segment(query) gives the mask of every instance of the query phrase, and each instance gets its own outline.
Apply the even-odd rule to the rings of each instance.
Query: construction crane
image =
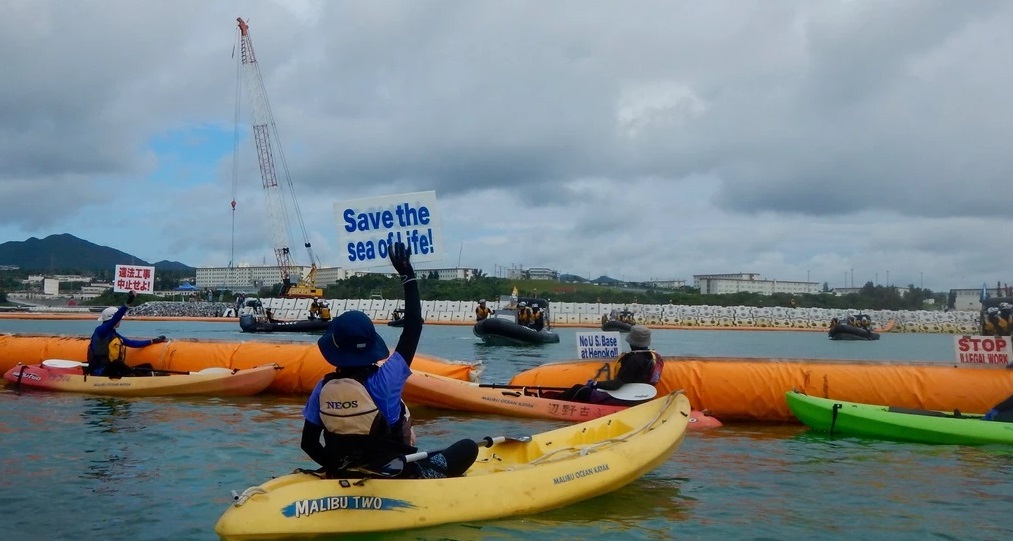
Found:
[[[318,266],[296,198],[295,191],[281,147],[280,141],[251,39],[247,22],[237,17],[239,33],[239,69],[242,73],[242,77],[237,73],[236,105],[237,109],[236,119],[238,124],[238,111],[244,80],[251,107],[252,125],[252,135],[255,142],[259,167],[266,196],[273,247],[282,279],[281,297],[311,298],[323,296],[324,290],[315,286],[315,278]],[[308,252],[311,264],[310,271],[297,282],[292,281],[294,266],[290,249],[292,237],[289,225],[289,217],[283,191],[279,185],[275,159],[276,153],[291,195],[290,201],[303,235],[304,246]],[[272,150],[272,139],[276,142],[277,151]]]

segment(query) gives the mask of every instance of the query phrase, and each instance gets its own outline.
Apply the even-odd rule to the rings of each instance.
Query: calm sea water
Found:
[[[540,515],[360,537],[364,539],[428,540],[543,539],[997,539],[1013,535],[1013,449],[998,447],[930,446],[817,435],[795,424],[728,424],[719,430],[690,433],[677,453],[661,467],[617,492]],[[0,508],[5,510],[0,539],[214,540],[213,524],[231,502],[231,493],[300,467],[312,467],[299,448],[303,397],[263,396],[234,399],[119,399],[36,392],[17,393],[6,387],[0,393]],[[819,332],[654,331],[654,346],[664,354],[832,359],[949,361],[953,353],[952,336],[887,334],[878,342],[832,342]],[[472,336],[469,327],[426,326],[420,351],[450,359],[484,361],[483,382],[504,382],[523,369],[575,356],[574,329],[560,329],[561,344],[525,347],[484,346]],[[466,414],[414,408],[421,448],[435,448],[456,438],[539,432],[559,425],[552,422]],[[126,320],[120,329],[125,336],[251,340],[230,323],[146,322]],[[40,321],[0,320],[0,332],[88,335],[94,325],[89,321]],[[259,340],[316,340],[301,336],[255,336]],[[392,346],[400,330],[383,327],[379,330]]]

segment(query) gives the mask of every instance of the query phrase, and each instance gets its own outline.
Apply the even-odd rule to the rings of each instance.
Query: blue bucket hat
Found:
[[[330,364],[338,368],[355,367],[365,367],[387,358],[390,353],[383,339],[376,331],[372,321],[366,314],[360,311],[350,311],[344,313],[332,320],[323,336],[317,342],[318,347],[325,360]]]

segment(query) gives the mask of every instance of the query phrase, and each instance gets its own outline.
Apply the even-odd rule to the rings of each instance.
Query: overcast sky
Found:
[[[1013,69],[1013,3],[998,1],[761,0],[707,1],[323,1],[87,1],[5,0],[0,7],[0,242],[67,233],[153,261],[169,259],[195,266],[274,262],[266,201],[249,132],[249,105],[241,101],[239,155],[235,161],[237,16],[247,19],[283,149],[310,240],[324,267],[340,264],[334,201],[435,189],[442,218],[446,260],[426,266],[470,266],[501,276],[508,267],[546,267],[591,278],[604,274],[627,280],[683,279],[690,283],[694,274],[752,272],[769,279],[825,281],[835,288],[870,281],[943,290],[1013,280],[1012,217],[1008,184],[1013,178]],[[294,261],[308,263],[296,223]]]

